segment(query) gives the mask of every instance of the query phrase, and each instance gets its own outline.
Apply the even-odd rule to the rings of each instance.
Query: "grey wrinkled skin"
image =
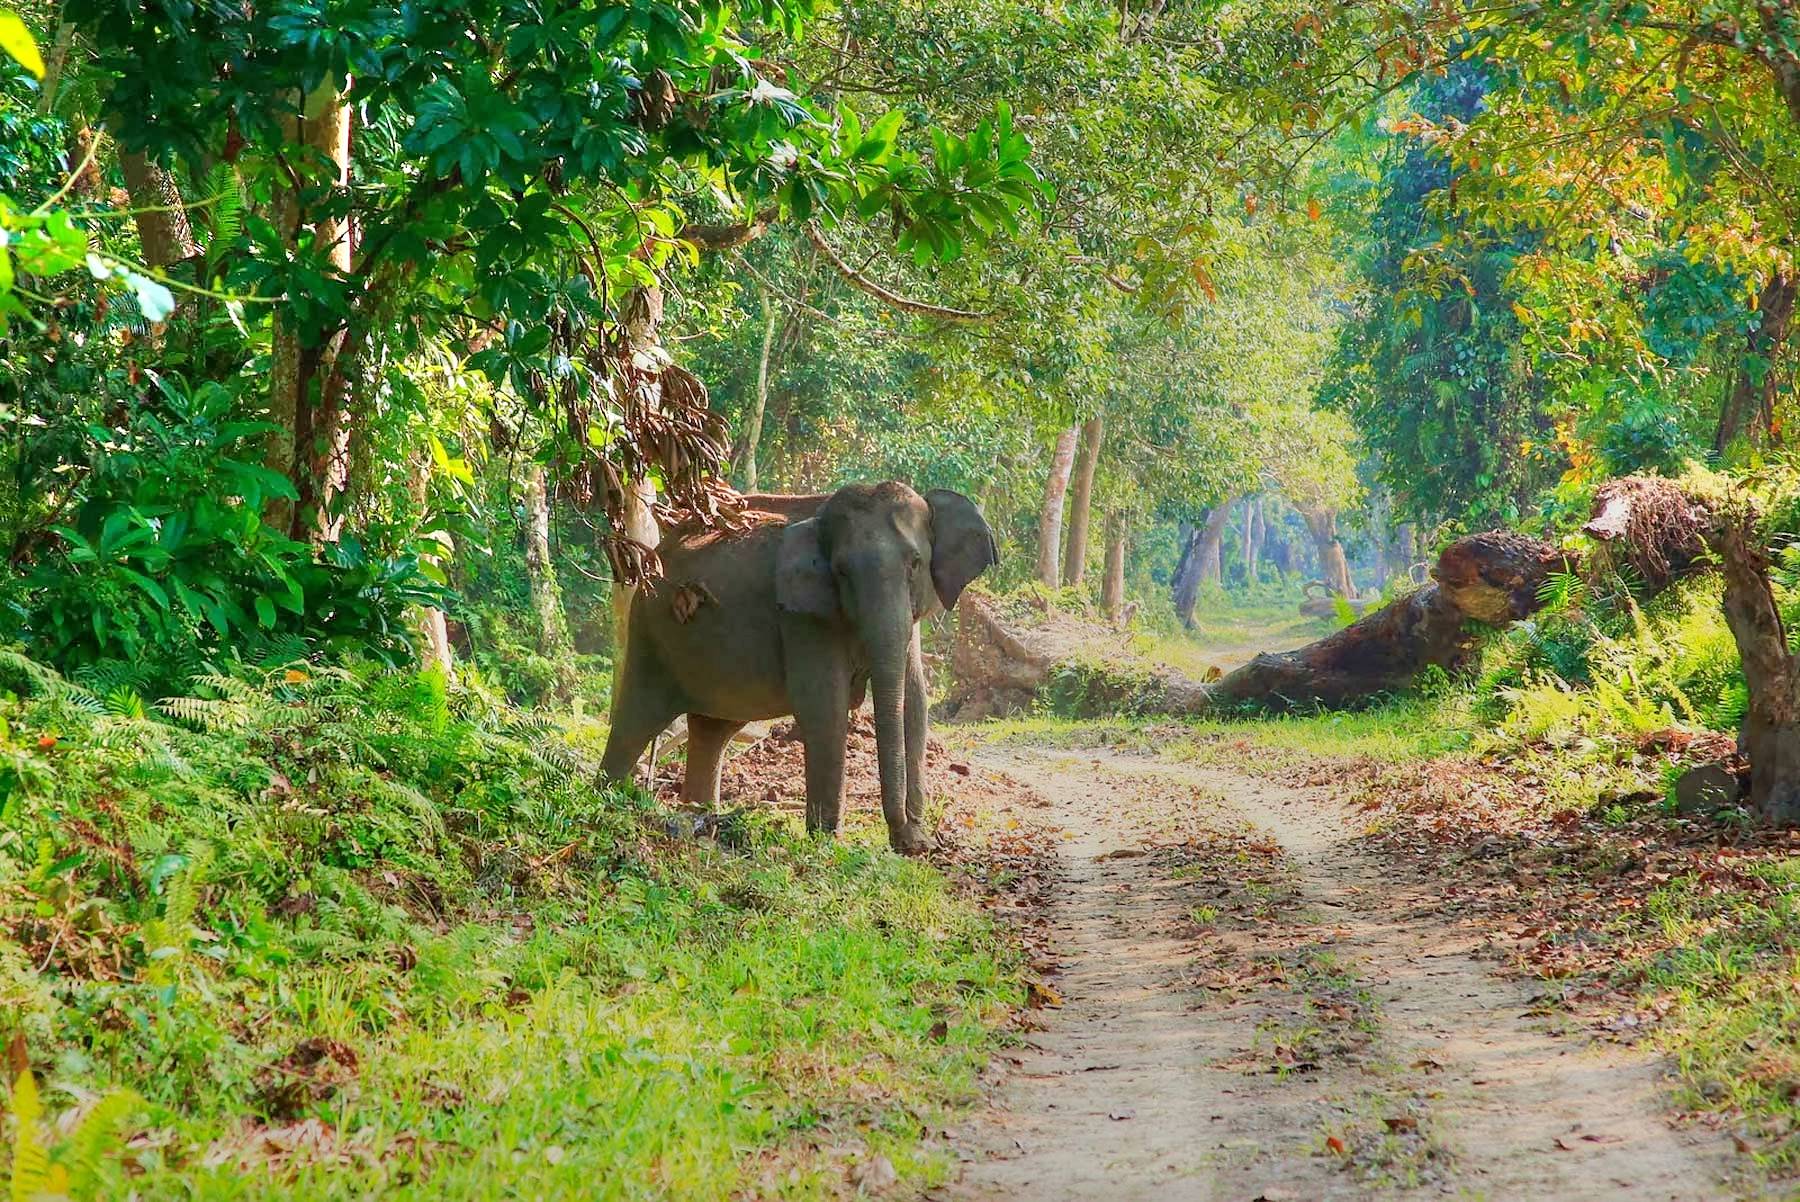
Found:
[[[815,496],[754,495],[752,528],[742,534],[672,530],[659,547],[665,573],[639,591],[631,607],[624,670],[602,767],[608,779],[627,778],[650,740],[680,714],[689,715],[686,802],[711,808],[717,805],[723,754],[732,736],[747,722],[792,715],[805,750],[808,831],[832,832],[839,827],[849,715],[872,690],[883,810],[892,847],[905,853],[925,849],[923,763],[927,726],[925,683],[917,623],[940,606],[951,607],[968,583],[997,560],[992,534],[975,505],[961,494],[937,489],[922,496],[901,482],[882,482]],[[676,619],[699,598],[687,622]]]

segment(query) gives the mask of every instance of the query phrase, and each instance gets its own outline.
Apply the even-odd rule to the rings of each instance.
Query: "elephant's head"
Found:
[[[775,579],[778,604],[786,611],[845,626],[865,648],[874,703],[884,812],[895,830],[895,815],[903,815],[906,786],[904,688],[914,624],[941,605],[951,608],[971,580],[998,561],[993,536],[975,504],[959,493],[933,489],[922,496],[903,483],[846,486],[830,496],[812,518],[790,524],[783,532]],[[915,717],[923,728],[924,713]]]

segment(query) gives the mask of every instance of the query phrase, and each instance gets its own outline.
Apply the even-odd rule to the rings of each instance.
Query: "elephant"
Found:
[[[792,715],[804,748],[807,830],[835,833],[840,817],[849,715],[872,689],[883,814],[892,848],[907,853],[925,850],[923,762],[927,731],[926,684],[918,634],[919,620],[954,604],[969,583],[999,559],[992,533],[974,502],[950,490],[931,490],[922,495],[903,483],[851,484],[825,496],[749,496],[744,531],[673,529],[657,548],[664,572],[638,590],[629,612],[624,660],[601,771],[612,781],[628,778],[647,744],[678,715],[688,715],[686,802],[717,805],[724,750],[747,722]]]

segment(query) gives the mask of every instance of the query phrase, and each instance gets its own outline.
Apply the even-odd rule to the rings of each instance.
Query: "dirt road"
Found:
[[[1063,968],[1049,978],[1064,1002],[1037,1012],[1044,1020],[988,1115],[963,1131],[963,1180],[932,1196],[962,1202],[1015,1199],[1293,1200],[1441,1197],[1490,1200],[1713,1200],[1748,1196],[1725,1183],[1733,1163],[1726,1136],[1677,1130],[1666,1121],[1661,1065],[1650,1055],[1601,1046],[1536,1016],[1531,985],[1502,979],[1470,953],[1476,937],[1439,915],[1432,890],[1354,843],[1354,821],[1328,795],[1285,788],[1244,774],[1119,753],[990,748],[976,755],[976,769],[1005,772],[1033,786],[1051,805],[1031,816],[1064,826],[1064,884],[1052,913]]]

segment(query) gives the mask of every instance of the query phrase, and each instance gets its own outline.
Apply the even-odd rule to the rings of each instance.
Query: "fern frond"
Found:
[[[11,1169],[11,1202],[33,1202],[50,1189],[50,1163],[42,1125],[42,1105],[33,1075],[28,1068],[17,1074],[12,1091],[12,1110],[16,1126]]]
[[[240,731],[249,726],[254,716],[249,706],[237,701],[191,697],[170,697],[157,702],[155,708],[167,718],[203,731]]]
[[[62,1159],[70,1171],[69,1196],[77,1199],[98,1197],[104,1161],[121,1151],[120,1129],[124,1122],[143,1107],[143,1099],[134,1091],[122,1089],[107,1093],[87,1111],[70,1139],[68,1148]]]

